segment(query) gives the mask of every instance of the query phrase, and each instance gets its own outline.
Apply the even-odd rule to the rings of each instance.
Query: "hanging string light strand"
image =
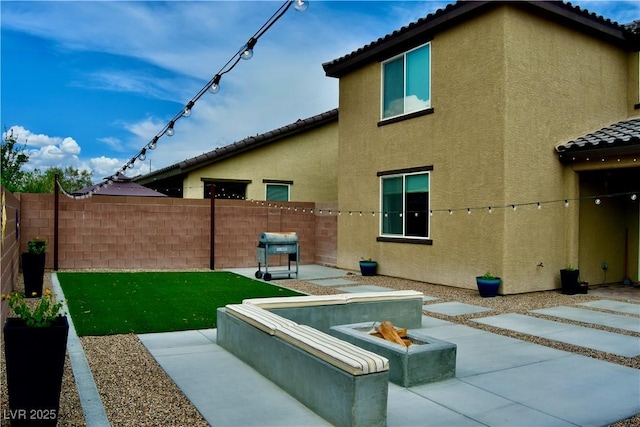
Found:
[[[286,0],[272,15],[226,63],[180,111],[142,148],[126,163],[103,183],[93,188],[92,190],[80,195],[73,195],[63,189],[58,181],[58,186],[65,195],[72,198],[79,199],[90,197],[97,192],[115,182],[119,175],[124,175],[127,169],[133,169],[134,165],[137,160],[144,161],[149,151],[155,149],[160,138],[167,136],[172,137],[175,133],[175,128],[176,122],[182,118],[190,116],[193,108],[198,100],[208,91],[213,94],[218,93],[220,89],[220,83],[222,76],[230,72],[242,60],[249,60],[253,55],[253,49],[260,38],[293,6],[296,11],[303,12],[308,8],[308,0]]]

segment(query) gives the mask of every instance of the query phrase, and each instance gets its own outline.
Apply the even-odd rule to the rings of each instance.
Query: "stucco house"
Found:
[[[217,198],[287,201],[326,201],[335,202],[337,198],[337,178],[338,110],[334,109],[255,136],[250,137],[158,170],[135,179],[137,183],[174,197],[198,199],[210,198],[210,185],[215,184]]]
[[[640,194],[640,110],[639,34],[636,26],[623,26],[562,2],[521,2],[477,1],[452,4],[323,66],[327,76],[339,79],[338,188],[338,267],[355,268],[362,257],[378,260],[380,274],[475,289],[475,277],[489,271],[502,278],[501,294],[510,294],[559,288],[559,270],[570,264],[580,269],[580,278],[594,284],[638,279],[640,218],[637,198]]]

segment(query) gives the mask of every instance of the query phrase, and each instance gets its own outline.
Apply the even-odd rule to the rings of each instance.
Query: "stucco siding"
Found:
[[[579,198],[578,187],[570,183],[577,180],[577,173],[569,170],[559,163],[554,151],[556,145],[573,137],[614,122],[626,115],[627,71],[627,53],[604,42],[515,8],[505,7],[505,43],[507,47],[506,87],[505,200],[515,203],[572,199]],[[508,286],[510,293],[548,289],[559,285],[558,270],[569,264],[578,265],[578,245],[587,243],[587,229],[576,226],[580,213],[578,203],[566,210],[564,203],[544,204],[540,210],[535,204],[505,216],[504,276],[509,278]]]
[[[337,201],[337,181],[336,168],[338,144],[338,125],[337,121],[295,136],[271,143],[217,162],[190,172],[183,182],[184,198],[203,198],[204,186],[202,179],[250,180],[246,193],[246,199],[265,200],[265,185],[262,179],[286,181],[293,181],[290,190],[290,201]]]
[[[488,204],[503,204],[504,181],[503,158],[504,120],[504,55],[503,32],[499,13],[491,13],[435,37],[432,41],[432,114],[378,127],[380,116],[380,63],[373,63],[340,79],[340,115],[339,197],[342,214],[339,220],[338,264],[342,267],[355,269],[361,257],[378,259],[381,274],[471,288],[475,286],[474,277],[488,269],[500,271],[502,260],[502,216],[504,212],[464,214],[458,211],[453,216],[442,210],[482,206]],[[380,211],[378,171],[432,165],[431,182],[431,207],[434,211],[431,222],[433,245],[378,242],[379,213],[375,218],[370,211]],[[359,216],[359,210],[365,211],[367,215]],[[348,215],[349,210],[355,211],[355,215]]]
[[[629,112],[629,87],[637,84],[637,65],[629,65],[630,54],[611,44],[564,26],[515,4],[498,6],[435,35],[431,41],[431,101],[434,113],[379,126],[381,65],[373,62],[340,77],[340,136],[338,168],[338,200],[342,214],[338,220],[338,267],[356,269],[360,257],[377,259],[380,274],[475,289],[474,277],[489,271],[503,278],[501,293],[507,294],[559,288],[559,270],[569,264],[590,263],[584,274],[596,275],[595,261],[584,252],[600,238],[586,224],[597,222],[604,212],[593,213],[580,202],[580,174],[559,162],[554,148],[563,142],[625,118]],[[432,165],[430,188],[430,245],[378,241],[380,214],[380,181],[377,172]],[[624,211],[620,215],[633,217],[634,213]]]

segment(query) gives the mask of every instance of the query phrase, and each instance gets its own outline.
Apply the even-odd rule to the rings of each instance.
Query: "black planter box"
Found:
[[[562,294],[573,295],[579,292],[579,288],[578,282],[579,278],[579,270],[569,270],[564,269],[560,270],[562,290]]]
[[[42,296],[44,271],[45,269],[46,253],[35,254],[26,252],[28,253],[22,253],[22,266],[25,290],[25,297],[29,298]]]
[[[61,315],[48,327],[27,327],[24,321],[18,318],[7,318],[3,329],[5,344],[5,353],[9,407],[8,413],[3,414],[3,418],[10,419],[12,427],[25,426],[57,426],[57,421],[69,326],[67,317]]]

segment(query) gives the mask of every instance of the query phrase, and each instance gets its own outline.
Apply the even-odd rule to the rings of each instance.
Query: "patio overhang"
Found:
[[[609,167],[627,167],[632,165],[640,167],[640,118],[634,118],[618,122],[557,146],[556,150],[560,162],[564,164],[589,164],[593,165],[598,164]]]

